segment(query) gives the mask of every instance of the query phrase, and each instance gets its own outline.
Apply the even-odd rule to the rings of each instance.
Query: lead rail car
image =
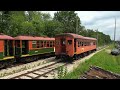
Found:
[[[79,35],[71,33],[64,33],[62,34],[56,35],[55,38],[55,52],[56,58],[61,58],[59,57],[66,58],[72,58],[77,59],[81,57],[83,55],[85,55],[93,51],[96,51],[96,43],[97,39],[88,37],[86,37]]]

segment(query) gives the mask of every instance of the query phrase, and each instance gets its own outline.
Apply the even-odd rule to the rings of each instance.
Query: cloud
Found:
[[[115,16],[117,21],[116,26],[116,40],[120,39],[120,11],[75,11],[78,15],[80,18],[82,25],[83,25],[87,28],[85,29],[94,29],[94,30],[98,29],[98,31],[102,32],[108,35],[110,35],[111,39],[113,39],[114,35],[115,19],[114,21]],[[45,13],[46,13],[46,12],[51,14],[52,17],[54,17],[54,13],[57,11],[41,11]]]
[[[120,39],[120,28],[119,30],[120,26],[120,11],[77,11],[78,14],[82,22],[82,26],[83,24],[86,28],[93,29],[97,29],[102,32],[111,36],[111,39],[113,39],[114,35],[115,19],[114,21],[115,16],[117,20],[116,27],[117,27],[116,30],[116,40]]]

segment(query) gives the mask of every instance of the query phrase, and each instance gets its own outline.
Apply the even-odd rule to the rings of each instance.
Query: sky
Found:
[[[90,29],[97,30],[98,28],[98,31],[102,32],[107,35],[111,35],[110,36],[112,40],[114,39],[114,35],[115,21],[115,16],[116,18],[116,40],[120,40],[120,11],[75,11],[80,18],[81,22],[82,25],[85,26],[86,29]],[[41,11],[44,13],[50,13],[52,17],[54,17],[54,13],[57,11]]]

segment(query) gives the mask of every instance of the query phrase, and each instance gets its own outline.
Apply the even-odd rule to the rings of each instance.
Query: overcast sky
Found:
[[[112,40],[114,36],[115,20],[115,16],[116,18],[116,40],[117,40],[119,39],[120,41],[120,11],[76,11],[76,12],[80,18],[82,25],[83,25],[87,28],[85,29],[94,29],[92,30],[99,29],[97,30],[111,36],[111,38]],[[43,12],[47,13],[46,12],[51,14],[52,17],[54,17],[54,13],[57,11],[41,11]]]

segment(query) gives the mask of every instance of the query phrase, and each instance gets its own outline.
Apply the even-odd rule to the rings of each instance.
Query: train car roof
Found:
[[[0,33],[0,40],[14,40],[14,38],[10,36]]]
[[[84,36],[72,33],[62,33],[64,34],[60,34],[55,37],[60,36],[70,36],[77,39],[85,39],[94,40],[98,40],[96,38],[86,37],[84,37]]]
[[[35,37],[37,36],[33,37],[37,40],[55,40],[55,38],[43,37]]]
[[[32,36],[18,36],[14,38],[16,39],[14,40],[56,40],[53,38],[44,37]]]

